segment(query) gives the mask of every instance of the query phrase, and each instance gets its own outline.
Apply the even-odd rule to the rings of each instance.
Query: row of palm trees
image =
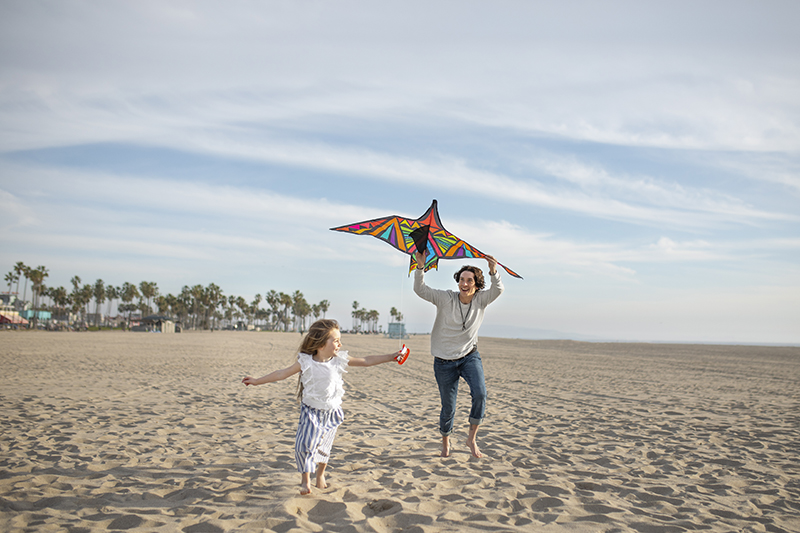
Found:
[[[48,310],[57,315],[77,314],[83,324],[99,326],[104,304],[107,310],[106,316],[110,315],[115,301],[119,314],[126,316],[129,324],[134,313],[145,316],[156,312],[161,315],[169,316],[181,322],[185,328],[200,329],[219,329],[224,323],[260,326],[270,330],[303,331],[309,318],[317,319],[325,316],[330,307],[328,299],[311,305],[300,291],[288,294],[271,290],[263,296],[257,293],[251,302],[240,296],[226,296],[217,284],[184,286],[178,295],[161,295],[156,282],[141,281],[138,285],[126,282],[119,286],[107,284],[100,278],[93,284],[84,284],[78,275],[71,279],[72,291],[62,287],[48,287],[43,283],[50,273],[44,265],[33,268],[18,261],[13,269],[5,277],[9,294],[15,282],[18,295],[20,282],[24,279],[22,302],[26,301],[29,281],[32,289],[33,327],[36,327],[37,311]],[[369,311],[370,325],[377,323],[378,313]],[[267,303],[268,308],[260,307],[262,301]],[[94,314],[89,312],[94,301]]]
[[[352,305],[353,310],[351,313],[353,320],[353,331],[377,333],[379,328],[378,323],[380,316],[379,312],[375,310],[367,310],[361,307],[358,301],[354,301]],[[403,316],[396,308],[392,307],[390,311],[390,316],[393,322],[402,322]]]

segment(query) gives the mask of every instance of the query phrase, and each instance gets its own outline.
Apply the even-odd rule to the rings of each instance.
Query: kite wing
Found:
[[[427,252],[426,258],[425,271],[438,267],[438,259],[486,258],[485,254],[446,230],[443,226],[438,213],[437,202],[435,198],[428,210],[419,219],[409,219],[395,215],[336,227],[330,230],[363,235],[371,235],[390,244],[400,251],[411,255],[410,273],[416,268],[415,251]],[[520,275],[502,264],[498,263],[512,276],[522,279]]]

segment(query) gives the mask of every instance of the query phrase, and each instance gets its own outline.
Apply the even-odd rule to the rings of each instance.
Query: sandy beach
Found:
[[[439,458],[438,402],[427,335],[405,340],[413,352],[407,363],[352,369],[346,376],[345,421],[339,431],[328,470],[329,488],[300,497],[293,447],[299,407],[293,398],[297,379],[247,389],[240,382],[244,375],[260,375],[290,364],[301,336],[289,333],[213,332],[172,334],[1,332],[0,337],[0,531],[134,531],[138,532],[307,531],[466,531],[621,532],[666,533],[686,531],[800,532],[800,347],[774,347],[588,343],[481,338],[480,346],[489,394],[488,415],[478,438],[485,458],[472,459],[465,445],[469,396],[462,382],[453,456]],[[343,335],[344,348],[358,356],[395,351],[399,342],[381,337]]]

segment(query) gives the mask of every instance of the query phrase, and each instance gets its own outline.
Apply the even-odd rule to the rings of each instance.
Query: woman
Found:
[[[416,252],[415,256],[417,267],[415,273],[414,290],[417,295],[436,306],[437,312],[431,335],[431,351],[434,358],[434,371],[440,394],[441,406],[439,430],[442,436],[442,457],[449,457],[451,448],[449,438],[453,430],[459,379],[463,377],[470,387],[472,402],[469,419],[469,430],[467,444],[473,456],[477,458],[483,457],[477,445],[477,431],[485,415],[486,391],[482,362],[477,347],[478,331],[484,317],[485,308],[503,292],[504,288],[497,270],[497,260],[487,255],[491,285],[487,291],[483,291],[485,284],[481,269],[473,266],[462,267],[454,276],[458,284],[458,291],[432,289],[424,283],[425,254]]]

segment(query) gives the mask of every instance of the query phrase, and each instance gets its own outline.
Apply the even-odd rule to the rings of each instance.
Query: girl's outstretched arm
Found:
[[[247,386],[252,385],[259,385],[282,380],[300,372],[301,368],[299,362],[295,362],[292,366],[283,369],[277,370],[259,378],[255,378],[248,376],[241,381]]]
[[[362,358],[355,358],[353,357],[349,358],[348,365],[358,367],[367,367],[388,362],[393,361],[401,354],[401,349],[396,352],[390,354],[369,356]]]

